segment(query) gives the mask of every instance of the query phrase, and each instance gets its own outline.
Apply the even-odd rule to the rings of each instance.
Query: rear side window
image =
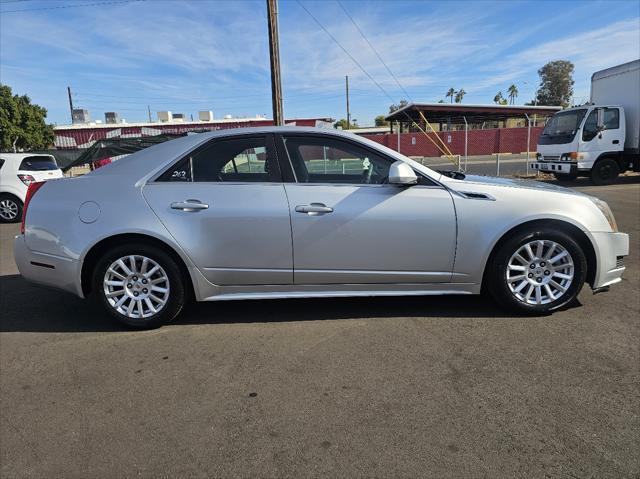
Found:
[[[31,156],[23,159],[20,165],[19,170],[28,171],[38,171],[57,170],[58,166],[53,158],[48,156]]]
[[[276,159],[271,147],[264,136],[219,140],[181,160],[163,174],[158,181],[179,182],[281,182],[280,175]]]
[[[5,160],[0,158],[0,170],[1,170],[5,162]]]

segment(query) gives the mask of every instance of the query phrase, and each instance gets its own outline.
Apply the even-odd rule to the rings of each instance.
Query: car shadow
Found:
[[[408,296],[402,297],[341,298],[262,300],[230,301],[193,303],[187,306],[175,324],[179,325],[281,322],[316,321],[403,317],[436,318],[514,318],[513,314],[503,311],[490,299],[479,296]],[[80,299],[70,294],[31,285],[18,275],[0,276],[0,332],[106,332],[129,331],[127,327],[120,324],[109,316],[96,301]]]

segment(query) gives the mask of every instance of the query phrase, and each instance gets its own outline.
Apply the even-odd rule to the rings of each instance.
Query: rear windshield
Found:
[[[57,170],[58,167],[53,157],[47,156],[31,156],[23,159],[20,165],[19,170],[28,171],[36,171]]]

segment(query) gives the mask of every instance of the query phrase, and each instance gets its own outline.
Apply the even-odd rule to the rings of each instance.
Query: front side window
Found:
[[[319,138],[296,136],[283,137],[288,156],[295,173],[297,181],[301,183],[369,184],[384,184],[387,180],[391,162],[379,155],[346,141],[330,138]]]
[[[266,137],[252,137],[250,138],[240,138],[215,141],[210,145],[193,153],[177,163],[160,177],[158,181],[184,182],[281,182],[277,162],[268,145]]]
[[[583,141],[591,141],[599,132],[597,125],[597,109],[593,109],[585,121],[582,137]],[[619,108],[604,108],[603,110],[604,130],[619,129]]]

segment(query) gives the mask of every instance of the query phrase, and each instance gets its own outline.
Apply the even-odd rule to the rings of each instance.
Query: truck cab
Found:
[[[625,112],[623,107],[618,105],[587,105],[561,111],[553,116],[545,127],[538,141],[536,162],[532,166],[535,170],[552,173],[559,179],[572,179],[580,175],[584,176],[591,175],[595,183],[604,184],[613,181],[620,171],[625,171],[628,166],[623,155],[625,140]],[[599,160],[611,160],[599,162],[603,164],[594,169]]]
[[[572,179],[578,176],[589,176],[596,185],[611,184],[619,173],[629,170],[640,171],[640,59],[596,72],[591,76],[591,103],[557,112],[549,121],[539,139],[537,149],[537,161],[532,165],[535,170],[553,173],[558,179]]]

